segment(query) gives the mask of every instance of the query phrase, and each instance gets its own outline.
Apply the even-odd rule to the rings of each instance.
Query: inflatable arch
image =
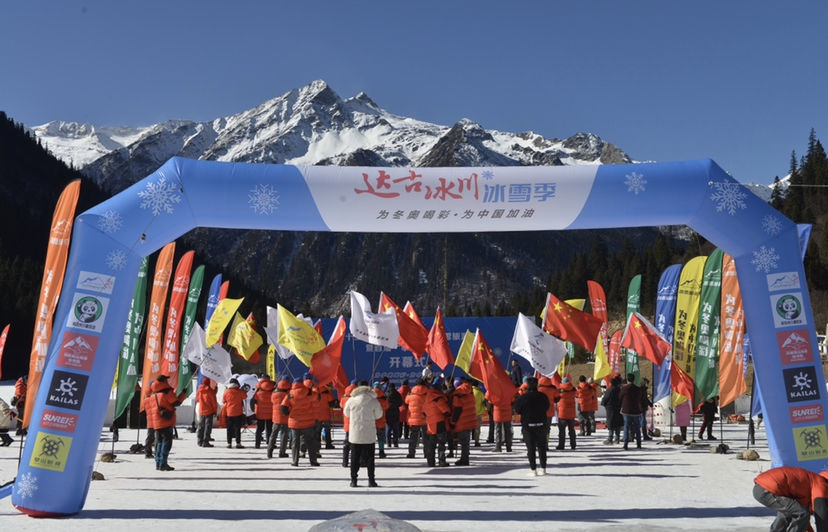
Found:
[[[740,282],[774,465],[795,465],[813,470],[828,469],[825,386],[795,224],[737,183],[710,159],[671,163],[596,166],[443,168],[326,167],[223,163],[173,158],[152,174],[111,199],[77,216],[64,285],[56,315],[53,335],[12,496],[12,504],[24,513],[39,516],[71,515],[81,511],[87,494],[110,390],[141,259],[196,227],[359,232],[466,232],[552,230],[686,224],[734,257]],[[82,337],[95,351],[83,362],[65,355],[66,337]]]

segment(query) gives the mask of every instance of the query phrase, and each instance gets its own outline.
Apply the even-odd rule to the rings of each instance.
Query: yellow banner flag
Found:
[[[297,356],[300,361],[308,367],[310,367],[311,357],[317,352],[326,347],[326,343],[320,334],[312,325],[297,317],[280,305],[277,304],[279,327],[278,343],[286,347]]]
[[[466,330],[464,337],[455,359],[454,365],[468,374],[471,363],[471,359],[476,336],[468,330]]]
[[[216,344],[224,330],[230,322],[232,317],[241,304],[244,298],[235,299],[223,298],[218,304],[210,319],[206,333],[206,347],[210,347]]]
[[[263,339],[255,330],[248,321],[242,318],[240,314],[236,311],[228,340],[228,345],[235,347],[245,360],[249,360],[256,351],[263,343]]]
[[[270,379],[275,382],[277,377],[276,375],[275,362],[275,357],[276,349],[274,345],[270,344],[268,346],[266,358],[266,372]]]
[[[594,354],[595,356],[594,372],[593,379],[596,381],[603,378],[611,373],[611,366],[604,348],[606,342],[604,338],[604,333],[602,332],[598,342],[597,342]]]

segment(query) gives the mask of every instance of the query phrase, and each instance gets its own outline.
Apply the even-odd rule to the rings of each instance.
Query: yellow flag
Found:
[[[297,356],[300,361],[308,367],[310,367],[311,357],[317,352],[326,347],[326,343],[322,337],[314,327],[296,316],[282,306],[277,304],[279,327],[278,343],[286,347]]]
[[[231,327],[230,335],[227,343],[236,348],[245,360],[249,360],[256,351],[263,343],[263,339],[255,330],[248,321],[242,318],[240,314],[236,311],[233,323]]]
[[[597,383],[598,380],[603,378],[611,373],[611,368],[604,347],[605,342],[603,336],[603,331],[596,346],[594,354],[595,356],[594,373],[593,378]]]
[[[455,359],[455,366],[461,369],[468,374],[471,362],[471,359],[473,348],[475,341],[475,335],[467,330],[465,333],[464,337]]]
[[[230,322],[233,315],[242,303],[243,298],[236,299],[224,298],[218,304],[210,319],[206,333],[205,343],[207,348],[213,346],[219,339],[224,330]]]
[[[276,381],[275,357],[276,349],[274,345],[270,344],[269,343],[268,347],[266,359],[266,371],[271,380]]]

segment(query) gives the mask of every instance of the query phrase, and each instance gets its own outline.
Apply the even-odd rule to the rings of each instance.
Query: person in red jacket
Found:
[[[406,398],[411,391],[408,379],[404,379],[398,389],[403,404],[399,407],[400,415],[400,425],[402,437],[405,439],[409,439],[410,433],[410,428],[408,423],[409,413],[408,407],[406,402]]]
[[[422,379],[419,379],[416,384],[407,395],[405,401],[408,412],[408,424],[410,428],[408,450],[407,458],[415,458],[416,450],[419,444],[420,440],[424,439],[426,422],[424,411],[424,406],[427,390],[426,382]]]
[[[543,376],[538,379],[538,391],[546,395],[549,401],[549,407],[546,414],[547,418],[547,423],[545,429],[547,445],[547,448],[551,429],[552,421],[556,414],[556,403],[559,399],[560,395],[557,388],[549,377]]]
[[[217,395],[216,391],[213,385],[215,383],[210,379],[206,377],[202,379],[196,394],[196,398],[198,406],[199,422],[197,433],[197,438],[198,446],[203,447],[214,447],[210,442],[213,423],[213,419],[218,410]]]
[[[592,379],[588,380],[583,374],[579,378],[579,383],[576,392],[580,414],[580,436],[588,436],[592,434],[594,425],[595,413],[598,404],[596,387],[593,386]]]
[[[146,403],[148,424],[152,424],[155,431],[156,442],[155,449],[155,456],[156,470],[171,471],[175,469],[168,464],[168,457],[172,446],[173,430],[176,422],[175,409],[186,397],[186,390],[177,396],[168,382],[168,376],[160,374],[151,386],[151,394]]]
[[[342,466],[345,467],[349,467],[349,462],[351,447],[348,436],[350,428],[350,419],[345,413],[345,406],[350,397],[351,392],[357,387],[357,381],[353,379],[345,389],[343,395],[340,399],[340,405],[343,415],[343,430],[345,434],[343,443]]]
[[[424,404],[424,412],[426,420],[427,435],[424,442],[427,464],[431,467],[435,467],[435,464],[442,468],[449,465],[446,460],[446,448],[448,424],[451,414],[447,399],[442,390],[442,383],[438,380],[426,393]],[[435,451],[437,455],[437,460],[435,460]]]
[[[306,386],[301,378],[295,378],[290,390],[281,405],[282,413],[288,415],[288,423],[292,436],[292,466],[298,467],[300,448],[303,442],[307,450],[307,455],[312,466],[320,466],[316,458],[318,451],[315,446],[314,429],[316,421],[312,392]]]
[[[239,381],[235,378],[231,378],[224,393],[222,398],[223,408],[226,418],[227,448],[231,448],[234,437],[236,441],[236,448],[244,448],[241,442],[241,429],[245,421],[244,402],[247,397],[246,392],[241,389]]]
[[[336,449],[333,443],[332,426],[332,409],[337,403],[330,384],[327,384],[318,388],[319,399],[318,406],[318,416],[321,424],[320,445],[323,438],[324,438],[326,449]]]
[[[290,390],[291,384],[287,376],[282,376],[279,380],[276,388],[271,395],[271,410],[273,429],[268,440],[267,451],[267,457],[272,458],[274,450],[279,442],[279,457],[284,458],[288,456],[286,448],[288,437],[288,416],[282,413],[281,409],[281,405]]]
[[[453,431],[457,436],[460,448],[460,458],[454,464],[458,466],[466,466],[470,465],[470,445],[472,432],[477,426],[477,419],[474,394],[469,379],[458,379],[454,381],[455,387],[451,399]]]
[[[754,498],[763,505],[776,511],[777,515],[770,528],[771,531],[801,531],[810,530],[810,515],[814,515],[817,532],[828,531],[828,470],[817,474],[798,467],[782,466],[765,471],[756,477],[753,492]]]
[[[576,443],[575,419],[576,415],[576,391],[568,377],[564,377],[558,390],[560,395],[557,405],[558,423],[558,442],[557,449],[562,451],[565,447],[566,434],[568,430],[570,445],[570,449],[576,449]]]
[[[263,375],[259,380],[251,402],[251,408],[253,409],[257,422],[255,434],[255,448],[260,448],[262,441],[268,442],[271,436],[273,424],[272,417],[272,406],[271,397],[276,384],[266,375]]]
[[[495,447],[492,451],[497,453],[502,452],[502,447],[505,445],[507,452],[511,452],[512,448],[513,435],[512,424],[512,405],[514,401],[514,397],[510,397],[500,402],[493,402],[488,391],[485,397],[492,406],[492,413],[495,431],[494,438]]]
[[[11,401],[11,406],[16,407],[18,413],[16,435],[26,435],[27,430],[23,428],[23,420],[24,416],[27,391],[27,384],[28,376],[24,375],[17,379],[14,386],[14,394]]]
[[[375,424],[377,432],[377,438],[378,454],[379,458],[384,458],[387,456],[384,450],[385,446],[386,413],[388,406],[388,400],[379,382],[378,381],[373,383],[373,390],[383,410],[383,414],[380,418],[376,419]]]

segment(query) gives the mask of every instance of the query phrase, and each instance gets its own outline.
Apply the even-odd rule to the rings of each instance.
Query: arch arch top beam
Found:
[[[353,232],[458,232],[527,231],[670,225],[688,225],[734,257],[742,290],[758,382],[765,400],[766,428],[774,464],[798,465],[815,471],[828,469],[828,433],[826,429],[824,380],[795,225],[726,174],[710,159],[679,162],[594,166],[444,168],[329,167],[225,163],[173,158],[145,179],[78,216],[53,333],[11,502],[21,511],[34,515],[67,515],[79,512],[84,504],[137,275],[141,259],[196,227]],[[66,367],[61,356],[65,339],[79,336],[95,348],[88,367]],[[74,314],[78,301],[94,298],[104,311],[92,323],[82,323]],[[792,335],[807,340],[795,362],[780,355],[782,338]],[[106,291],[83,283],[89,273],[108,278]],[[780,314],[779,303],[782,299],[799,307]],[[60,395],[70,381],[74,389],[71,402]]]

